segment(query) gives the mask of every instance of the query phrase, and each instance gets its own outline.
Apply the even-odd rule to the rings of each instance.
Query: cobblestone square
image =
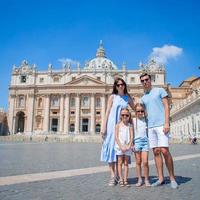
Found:
[[[136,179],[134,164],[135,159],[132,157],[132,163],[130,167],[129,180],[131,184],[131,188],[120,188],[118,185],[114,187],[108,187],[107,184],[109,178],[108,167],[103,163],[99,161],[101,145],[88,143],[0,143],[0,157],[1,161],[0,170],[0,200],[10,200],[27,199],[31,200],[56,199],[67,199],[71,200],[76,199],[92,200],[109,199],[150,199],[161,199],[165,200],[170,199],[185,200],[192,199],[199,199],[200,193],[199,189],[200,169],[200,145],[178,144],[171,145],[171,152],[174,158],[175,172],[179,187],[178,189],[174,190],[170,188],[167,171],[165,167],[166,184],[156,188],[145,188],[143,185],[140,189],[135,187]],[[151,182],[155,181],[156,177],[155,167],[151,151],[150,154],[149,162],[150,166],[150,178]]]

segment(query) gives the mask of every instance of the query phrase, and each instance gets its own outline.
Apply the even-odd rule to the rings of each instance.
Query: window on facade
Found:
[[[42,106],[42,98],[39,98],[38,103],[38,107],[41,108]]]
[[[24,108],[25,106],[25,101],[24,96],[19,96],[18,107],[20,108]]]
[[[70,107],[75,107],[75,98],[74,97],[70,99]]]
[[[89,123],[88,119],[82,119],[82,132],[88,132],[88,121]]]
[[[74,124],[70,124],[70,132],[74,132],[75,130],[75,125]]]
[[[96,124],[96,133],[100,133],[100,128],[101,128],[100,124]]]
[[[21,78],[21,83],[26,83],[27,78],[26,75],[22,75]]]
[[[73,115],[75,114],[75,111],[71,111],[70,114]]]
[[[97,77],[97,80],[101,80],[101,77]]]
[[[58,130],[58,119],[57,118],[53,118],[52,121],[51,127],[51,131],[57,132]]]
[[[76,79],[77,78],[73,76],[72,79],[72,81]]]
[[[135,83],[135,77],[131,77],[130,81],[131,83]]]
[[[99,115],[100,115],[100,111],[97,111],[96,114]]]
[[[88,114],[90,111],[87,109],[83,109],[82,112],[84,114]]]
[[[57,81],[58,83],[60,79],[58,78],[60,77],[54,77],[53,80],[56,84]]]
[[[152,75],[151,76],[151,80],[152,82],[156,82],[156,78],[154,74]]]
[[[88,107],[89,105],[89,97],[85,96],[83,96],[82,99],[82,106],[84,107]]]
[[[53,96],[51,100],[51,106],[54,107],[58,107],[59,105],[59,98],[55,96]]]
[[[44,81],[44,78],[40,78],[39,81],[41,83],[45,82]]]
[[[99,96],[97,99],[96,97],[96,107],[101,107],[101,100]]]

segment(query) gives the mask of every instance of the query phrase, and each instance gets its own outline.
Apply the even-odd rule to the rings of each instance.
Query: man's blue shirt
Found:
[[[161,99],[169,95],[167,93],[163,88],[152,88],[152,89],[144,94],[141,99],[142,103],[145,105],[147,113],[148,123],[148,127],[150,128],[154,127],[163,126],[165,121],[165,113],[164,106],[162,101],[163,100]]]

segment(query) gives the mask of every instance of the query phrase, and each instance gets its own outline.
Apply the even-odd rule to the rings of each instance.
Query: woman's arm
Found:
[[[134,135],[133,126],[131,126],[129,130],[130,132],[130,141],[128,145],[128,149],[130,149],[133,145],[133,141]]]
[[[121,148],[123,148],[121,143],[119,139],[119,125],[118,123],[115,127],[115,140],[121,150],[123,149]]]
[[[110,112],[112,106],[113,100],[113,95],[111,95],[108,100],[106,112],[105,117],[103,121],[103,123],[101,127],[101,133],[102,137],[104,137],[106,133],[106,131],[107,123]]]
[[[135,110],[134,98],[133,98],[129,96],[129,98],[128,103],[130,107],[134,110]]]

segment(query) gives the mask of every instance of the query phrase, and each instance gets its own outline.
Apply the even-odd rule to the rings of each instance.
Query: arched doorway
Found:
[[[24,131],[25,117],[25,113],[21,111],[17,113],[16,116],[16,132],[15,130],[16,133],[20,132],[23,133]]]

